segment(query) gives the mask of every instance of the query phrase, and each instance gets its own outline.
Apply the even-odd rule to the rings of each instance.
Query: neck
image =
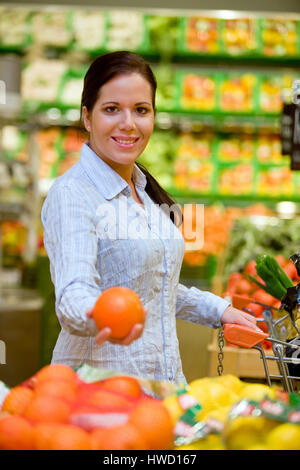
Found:
[[[89,144],[90,148],[107,164],[117,173],[131,186],[133,185],[132,176],[133,174],[134,162],[131,163],[126,165],[119,164],[100,155],[96,148],[90,143]]]

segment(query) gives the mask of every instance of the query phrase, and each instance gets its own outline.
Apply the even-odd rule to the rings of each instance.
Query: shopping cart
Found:
[[[297,325],[289,313],[285,313],[279,309],[241,296],[233,296],[232,303],[234,307],[242,309],[248,313],[253,314],[246,306],[250,303],[254,303],[263,307],[263,318],[257,320],[258,327],[260,322],[265,322],[269,333],[259,331],[235,324],[225,324],[220,332],[219,339],[219,345],[221,352],[224,339],[229,343],[246,348],[252,348],[258,350],[262,361],[268,386],[271,386],[275,382],[281,381],[283,389],[287,392],[296,392],[300,390],[300,331]],[[278,369],[278,374],[270,374],[268,365],[269,361],[276,361]],[[271,341],[273,355],[269,354],[263,347],[262,342],[265,340]],[[288,339],[289,332],[293,331],[296,335],[293,339]],[[222,369],[218,368],[219,376]]]

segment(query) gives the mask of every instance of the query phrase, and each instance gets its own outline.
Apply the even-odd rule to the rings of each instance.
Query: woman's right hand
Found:
[[[132,342],[141,337],[144,327],[144,323],[142,324],[135,324],[128,335],[122,339],[116,339],[111,337],[111,329],[107,327],[100,330],[95,337],[95,343],[100,347],[105,341],[109,341],[110,343],[115,344],[126,346],[130,345]],[[93,318],[93,309],[87,311],[87,318]],[[147,313],[145,309],[145,318]]]

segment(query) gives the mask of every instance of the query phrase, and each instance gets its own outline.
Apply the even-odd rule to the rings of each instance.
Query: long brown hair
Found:
[[[154,75],[150,66],[141,56],[129,51],[116,51],[101,56],[94,60],[90,66],[84,78],[84,83],[81,102],[81,110],[84,105],[89,113],[92,110],[97,100],[100,88],[111,79],[119,75],[126,74],[137,73],[144,77],[151,86],[152,94],[152,104],[155,112],[155,98],[157,83]],[[144,166],[136,162],[136,164],[146,177],[147,182],[145,189],[150,198],[158,205],[166,204],[170,207],[176,205],[175,201],[171,197],[160,185]],[[173,211],[170,211],[170,219],[175,222]]]

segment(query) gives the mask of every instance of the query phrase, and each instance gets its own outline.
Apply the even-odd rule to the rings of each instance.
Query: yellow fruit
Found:
[[[177,395],[171,395],[163,400],[163,403],[168,410],[171,416],[173,423],[176,424],[176,423],[180,417],[184,412],[180,406],[179,404]]]
[[[230,406],[232,405],[239,400],[239,396],[230,390],[220,383],[216,381],[215,381],[208,385],[207,386],[208,391],[209,389],[209,393],[215,408]]]
[[[202,383],[198,384],[199,383],[193,383],[195,384],[190,384],[188,391],[194,398],[198,401],[202,408],[200,412],[199,412],[197,416],[197,420],[202,420],[204,415],[209,411],[215,408],[215,406],[210,395],[209,391],[206,386]]]
[[[242,390],[244,386],[244,383],[237,377],[233,375],[229,374],[224,374],[226,375],[222,375],[217,378],[218,382],[220,383],[230,390],[238,395]]]
[[[265,437],[276,424],[270,420],[263,417],[249,416],[239,416],[239,417],[229,420],[225,425],[223,434],[224,436],[226,448],[230,450],[245,450],[256,445],[260,445],[265,444]]]
[[[200,439],[190,444],[183,445],[181,446],[175,447],[175,450],[225,450],[225,447],[222,441],[222,439],[220,435],[212,434],[206,437],[207,438]]]
[[[228,407],[223,407],[213,410],[209,411],[204,417],[203,419],[206,420],[210,418],[212,418],[217,420],[223,423],[225,422],[228,416],[231,406],[226,406]]]
[[[240,398],[244,398],[252,400],[259,401],[263,399],[267,396],[269,398],[274,399],[275,397],[275,389],[263,384],[246,384],[242,390],[239,395]]]
[[[189,383],[189,387],[194,388],[192,389],[200,388],[204,385],[207,384],[212,383],[210,382],[214,379],[206,377],[204,378],[193,380],[193,381]]]
[[[279,425],[268,434],[266,441],[267,445],[270,450],[300,450],[300,425],[288,423],[284,423]]]

